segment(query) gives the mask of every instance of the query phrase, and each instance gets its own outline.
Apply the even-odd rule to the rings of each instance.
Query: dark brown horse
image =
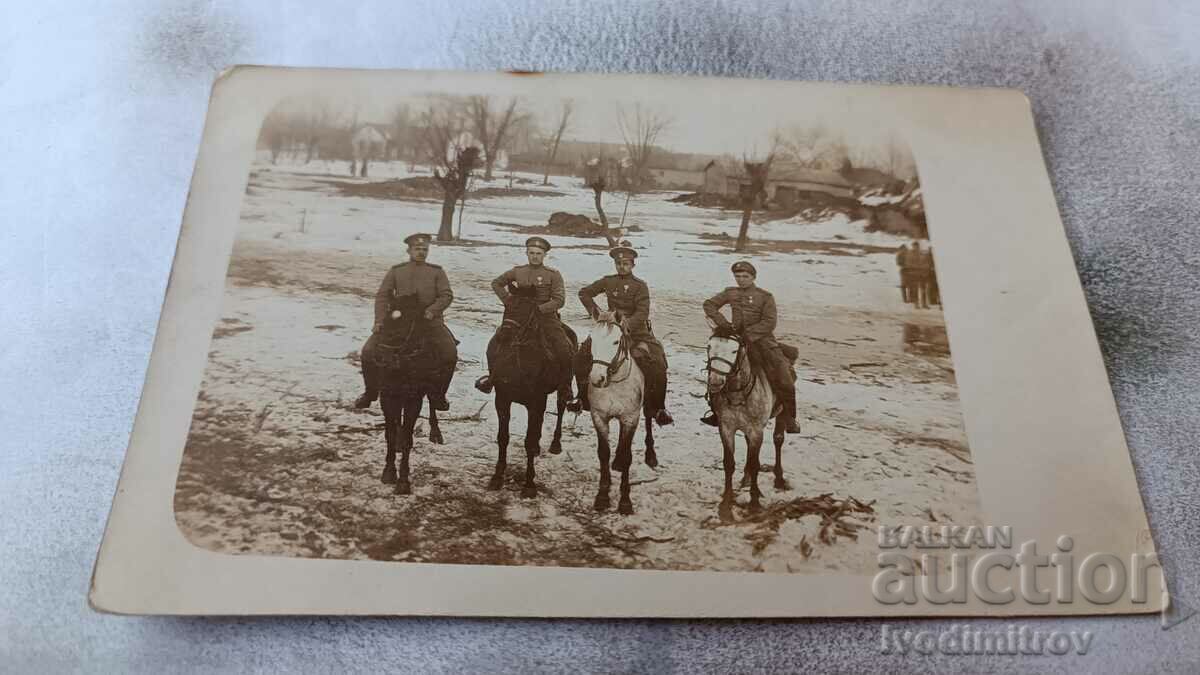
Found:
[[[521,496],[528,498],[536,496],[534,461],[539,452],[548,394],[558,392],[557,417],[553,439],[549,449],[550,454],[561,454],[562,417],[570,394],[573,355],[579,345],[576,336],[567,326],[562,326],[571,345],[571,357],[560,363],[554,359],[545,335],[547,318],[540,315],[537,302],[532,296],[532,288],[514,290],[512,302],[506,309],[502,326],[489,350],[489,361],[495,397],[494,402],[498,417],[498,459],[488,487],[492,491],[502,488],[507,458],[512,403],[523,405],[527,412],[527,429],[525,439],[526,469]]]
[[[426,333],[424,309],[418,302],[416,295],[393,297],[373,355],[380,373],[380,398],[385,420],[385,435],[387,446],[385,467],[380,478],[384,484],[395,484],[395,494],[411,494],[409,458],[413,445],[414,426],[421,412],[423,401],[436,387],[437,375]],[[430,441],[442,443],[434,411],[430,408]],[[395,462],[398,451],[401,457],[398,471]]]

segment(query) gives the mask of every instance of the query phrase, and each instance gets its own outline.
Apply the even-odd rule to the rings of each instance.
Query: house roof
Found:
[[[895,182],[897,179],[882,171],[876,169],[864,167],[858,167],[850,169],[842,174],[849,182],[862,186],[882,186]]]
[[[852,184],[838,173],[801,167],[793,164],[777,164],[772,166],[768,175],[768,180],[772,182],[793,182],[814,183],[836,187],[851,188]]]

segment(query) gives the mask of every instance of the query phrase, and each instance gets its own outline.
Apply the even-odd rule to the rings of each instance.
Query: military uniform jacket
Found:
[[[703,306],[705,314],[719,326],[730,324],[719,311],[723,306],[730,305],[732,310],[732,324],[751,343],[763,340],[774,340],[774,332],[777,322],[777,310],[773,295],[766,290],[756,287],[745,289],[735,286],[729,287],[704,302]]]
[[[443,312],[452,303],[453,297],[446,273],[440,266],[428,263],[410,261],[392,267],[386,275],[376,295],[375,304],[375,323],[382,323],[387,314],[391,297],[417,294],[418,302],[434,313],[434,321],[441,322]]]
[[[510,284],[520,288],[536,288],[535,297],[540,311],[544,313],[554,313],[565,305],[565,289],[562,276],[557,270],[543,265],[535,266],[527,264],[510,269],[496,278],[491,284],[494,291],[501,300],[505,301],[510,293],[507,288]]]
[[[642,280],[633,275],[623,275],[614,274],[602,278],[580,290],[578,295],[582,303],[589,313],[594,315],[599,309],[594,298],[601,294],[606,296],[609,311],[619,311],[625,318],[635,339],[646,337],[653,337],[649,325],[650,297],[648,285]]]

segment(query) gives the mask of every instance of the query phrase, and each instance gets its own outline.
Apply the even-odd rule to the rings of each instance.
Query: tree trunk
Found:
[[[484,181],[491,181],[493,178],[493,172],[494,158],[489,154],[485,159],[485,166]]]
[[[609,230],[609,223],[602,206],[601,200],[603,189],[594,187],[594,202],[604,231],[604,235],[609,246],[611,247],[616,245],[616,241]]]
[[[561,130],[560,135],[556,137],[551,151],[545,165],[544,177],[542,185],[545,186],[549,185],[548,178],[552,164],[555,160],[561,136]]]
[[[743,201],[743,213],[738,236],[735,248],[735,252],[744,252],[748,244],[748,228],[750,223],[752,208],[752,202]]]
[[[437,241],[442,242],[452,241],[454,239],[453,232],[453,223],[456,206],[458,199],[458,195],[448,190],[444,193],[441,218],[439,230],[437,236]]]

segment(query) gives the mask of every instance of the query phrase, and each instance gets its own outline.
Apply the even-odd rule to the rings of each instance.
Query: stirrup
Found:
[[[716,413],[710,410],[699,420],[704,424],[715,427],[719,427],[719,421],[718,417]]]
[[[489,375],[484,375],[477,379],[474,384],[475,388],[483,393],[488,394],[492,392],[494,386]]]
[[[661,427],[670,425],[674,423],[673,418],[665,408],[659,410],[654,417],[655,422]]]
[[[578,414],[582,412],[584,408],[582,397],[576,397],[566,402],[565,408],[567,411]]]

